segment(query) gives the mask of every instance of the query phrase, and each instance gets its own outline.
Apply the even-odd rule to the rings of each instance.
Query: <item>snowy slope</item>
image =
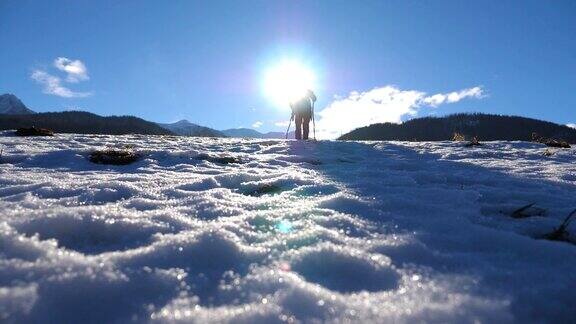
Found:
[[[221,322],[266,323],[289,322],[484,322],[489,323],[576,322],[576,245],[537,239],[557,226],[576,205],[576,150],[561,150],[546,158],[543,145],[518,142],[491,142],[480,148],[464,148],[460,143],[344,142],[309,142],[145,136],[58,135],[53,138],[20,139],[0,134],[3,151],[0,163],[0,322]],[[106,147],[130,147],[145,156],[133,165],[117,167],[91,164],[85,157],[93,150]],[[518,219],[509,217],[513,210],[534,201],[536,208],[529,213],[544,215]],[[237,157],[241,163],[220,164],[215,157]]]
[[[0,97],[0,114],[31,114],[35,112],[26,107],[15,95],[11,94],[2,94]]]

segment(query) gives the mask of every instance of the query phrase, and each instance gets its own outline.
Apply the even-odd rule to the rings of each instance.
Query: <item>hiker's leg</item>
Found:
[[[306,140],[309,138],[309,130],[310,118],[309,116],[305,116],[304,118],[303,116],[303,139]]]
[[[295,117],[295,138],[298,140],[302,139],[302,116],[298,114],[296,114]]]

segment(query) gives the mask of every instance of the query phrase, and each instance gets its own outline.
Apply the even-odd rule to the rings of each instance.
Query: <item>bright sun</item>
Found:
[[[289,103],[302,97],[307,89],[315,89],[316,76],[310,69],[300,62],[295,60],[285,60],[267,70],[264,80],[264,94],[268,97],[279,107],[287,107]]]

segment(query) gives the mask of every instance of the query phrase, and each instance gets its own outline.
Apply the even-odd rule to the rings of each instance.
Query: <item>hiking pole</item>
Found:
[[[294,117],[294,113],[293,115],[292,113],[286,133],[285,138],[288,139],[288,134],[291,124],[292,121]]]
[[[316,141],[315,125],[314,108],[315,101],[312,101],[312,116],[313,126],[313,130],[314,140]]]

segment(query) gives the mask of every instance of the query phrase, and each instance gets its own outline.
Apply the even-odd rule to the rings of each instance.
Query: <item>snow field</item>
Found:
[[[202,139],[162,136],[59,135],[53,138],[15,138],[4,133],[0,138],[4,152],[0,160],[0,320],[4,322],[249,322],[551,322],[576,320],[573,302],[576,295],[576,245],[542,240],[576,205],[576,150],[557,150],[546,158],[543,145],[517,142],[490,142],[479,148],[463,148],[460,143],[348,142],[301,142],[274,140]],[[91,164],[86,158],[93,150],[112,147],[134,149],[144,157],[128,167]],[[528,203],[535,203],[531,218],[513,219],[509,214]]]

